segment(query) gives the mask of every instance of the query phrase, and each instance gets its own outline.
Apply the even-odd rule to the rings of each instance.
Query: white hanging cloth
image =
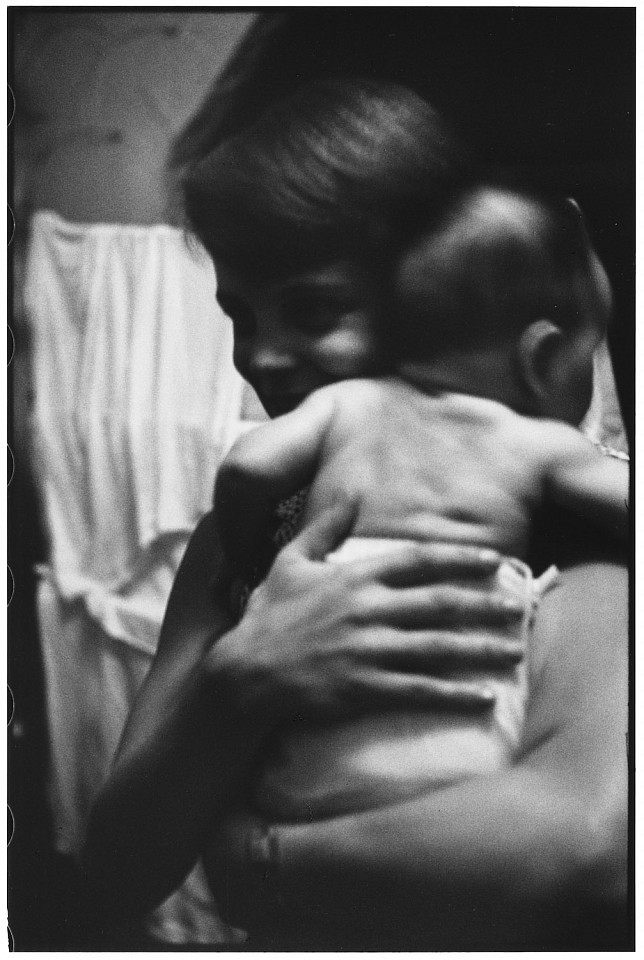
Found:
[[[232,332],[216,303],[213,267],[204,254],[191,253],[181,232],[173,228],[71,224],[50,213],[37,213],[33,219],[26,288],[27,310],[34,328],[35,455],[50,533],[51,552],[49,574],[63,599],[83,599],[93,617],[103,624],[108,634],[153,654],[161,609],[167,596],[168,582],[151,591],[148,577],[161,539],[188,535],[210,505],[216,468],[238,432],[243,382],[232,366]]]
[[[50,549],[49,563],[42,569],[37,601],[45,673],[51,756],[50,789],[58,850],[78,855],[92,799],[106,776],[132,702],[152,660],[169,591],[191,531],[210,506],[216,468],[243,426],[240,420],[243,382],[232,365],[232,332],[216,302],[213,266],[203,253],[191,252],[181,231],[165,226],[147,227],[68,223],[50,212],[38,212],[32,219],[25,288],[26,311],[32,330],[35,407],[33,417],[34,472],[41,496]],[[204,882],[197,872],[146,921],[149,932],[168,942],[218,943],[239,940],[219,919]]]

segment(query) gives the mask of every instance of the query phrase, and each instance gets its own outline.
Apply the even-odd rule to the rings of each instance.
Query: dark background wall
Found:
[[[253,14],[230,12],[146,12],[144,8],[121,12],[80,7],[77,12],[58,12],[54,9],[17,13],[13,18],[13,87],[16,99],[16,177],[19,183],[19,200],[33,209],[51,209],[72,220],[148,224],[167,221],[163,171],[170,139],[180,130],[254,18]]]

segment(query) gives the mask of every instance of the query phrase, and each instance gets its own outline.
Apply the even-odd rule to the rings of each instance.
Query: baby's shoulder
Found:
[[[326,435],[327,442],[352,442],[357,449],[372,444],[379,438],[381,442],[391,435],[392,428],[403,429],[402,424],[408,425],[409,415],[408,405],[403,397],[399,397],[394,384],[385,378],[354,378],[324,388],[328,399],[333,405],[333,414],[330,419]]]
[[[329,385],[321,389],[320,393],[334,403],[336,412],[355,414],[362,410],[367,410],[391,400],[392,388],[390,381],[386,379],[370,378],[354,378]]]

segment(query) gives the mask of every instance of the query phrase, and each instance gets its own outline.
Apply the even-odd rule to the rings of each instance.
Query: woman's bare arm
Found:
[[[434,949],[502,948],[510,943],[520,949],[553,935],[553,925],[570,923],[570,905],[591,904],[607,908],[624,902],[626,867],[628,645],[626,569],[618,563],[598,562],[568,569],[560,586],[543,600],[533,641],[532,687],[522,757],[513,769],[362,815],[303,825],[272,826],[268,845],[259,840],[254,850],[279,850],[275,890],[297,930],[323,918],[326,929],[351,931],[351,936],[383,943],[388,935],[396,942]],[[262,904],[252,880],[262,862],[249,869],[247,855],[252,820],[240,820],[215,840],[219,863],[227,850],[228,879],[237,875],[240,884],[228,901],[235,906],[231,918],[252,928]]]
[[[333,387],[316,391],[293,411],[261,425],[245,434],[238,440],[221,465],[217,476],[214,500],[219,531],[227,554],[236,562],[240,570],[251,568],[256,560],[258,538],[266,535],[278,504],[311,482],[334,408]]]
[[[89,907],[107,915],[132,916],[151,908],[172,892],[196,861],[219,796],[232,794],[261,737],[256,725],[249,724],[213,690],[201,661],[215,640],[232,625],[223,605],[215,602],[216,585],[225,585],[226,578],[212,515],[206,516],[192,537],[172,590],[155,661],[131,712],[110,776],[92,810],[85,849],[84,868]]]
[[[545,495],[551,502],[574,512],[610,535],[626,541],[629,530],[629,464],[627,460],[601,453],[583,434],[563,423],[549,424],[548,429],[543,431],[544,439],[539,448],[550,451],[545,487]]]

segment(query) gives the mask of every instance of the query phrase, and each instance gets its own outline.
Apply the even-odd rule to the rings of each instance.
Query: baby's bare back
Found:
[[[316,515],[332,501],[349,497],[358,507],[353,536],[444,540],[483,544],[518,557],[525,556],[532,510],[541,498],[542,486],[538,422],[522,417],[495,401],[454,393],[425,393],[399,379],[348,381],[337,389],[335,415],[326,437],[318,470],[308,499],[307,518]]]
[[[394,379],[383,381],[351,381],[334,386],[334,415],[325,436],[316,476],[308,498],[305,522],[337,498],[351,497],[358,509],[351,538],[439,539],[486,544],[518,558],[524,555],[532,506],[540,497],[542,468],[538,454],[540,433],[538,422],[522,418],[498,403],[459,394],[428,394]],[[276,735],[258,777],[254,801],[269,818],[298,821],[323,818],[391,803],[477,775],[488,774],[510,763],[519,741],[526,693],[525,668],[520,665],[499,675],[485,675],[485,683],[497,696],[493,709],[476,715],[426,709],[391,710],[337,723],[290,726]],[[507,563],[479,589],[505,592],[524,606],[524,617],[503,629],[505,637],[525,638],[534,597],[530,572]],[[500,628],[480,626],[478,632],[496,634]],[[348,540],[365,550],[365,541]]]

